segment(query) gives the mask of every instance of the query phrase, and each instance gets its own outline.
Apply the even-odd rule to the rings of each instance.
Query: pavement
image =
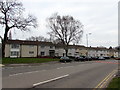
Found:
[[[3,67],[2,70],[2,78],[3,88],[94,88],[97,86],[104,88],[109,78],[115,75],[117,71],[118,65],[116,60],[106,60],[101,62],[91,61],[79,62],[65,63],[61,63],[55,62],[47,63],[39,65],[31,65],[33,66],[28,65],[13,67]],[[110,62],[112,63],[107,63]],[[113,64],[114,63],[116,64]],[[106,81],[103,81],[104,80]]]

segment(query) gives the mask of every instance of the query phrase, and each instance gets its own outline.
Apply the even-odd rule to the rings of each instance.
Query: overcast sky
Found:
[[[74,17],[76,19],[80,20],[81,22],[84,26],[84,32],[83,37],[81,41],[80,45],[85,45],[86,47],[86,35],[87,33],[91,33],[93,34],[89,35],[89,46],[103,46],[107,47],[112,46],[114,47],[118,45],[118,1],[120,0],[18,0],[21,1],[23,4],[24,9],[25,7],[25,14],[32,14],[37,17],[38,21],[38,25],[39,27],[35,29],[33,29],[29,32],[23,32],[16,30],[12,30],[12,38],[15,39],[25,39],[31,36],[41,36],[48,37],[47,32],[50,31],[46,26],[47,25],[46,18],[50,17],[53,13],[58,12],[61,16],[64,15],[70,15]],[[3,37],[4,32],[1,32],[0,35],[2,35]],[[4,29],[3,27],[2,29]]]

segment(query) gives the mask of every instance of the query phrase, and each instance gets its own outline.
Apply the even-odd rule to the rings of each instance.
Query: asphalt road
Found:
[[[5,88],[94,88],[98,85],[99,85],[102,80],[106,78],[109,74],[115,70],[116,71],[117,71],[118,65],[118,61],[114,60],[106,60],[104,61],[91,61],[81,62],[63,63],[57,63],[59,62],[53,63],[49,63],[37,65],[29,65],[23,66],[23,65],[16,67],[3,67],[2,70],[2,87]],[[115,72],[116,73],[115,71],[113,74],[113,76]]]

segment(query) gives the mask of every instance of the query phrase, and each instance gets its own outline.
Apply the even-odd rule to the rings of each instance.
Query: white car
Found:
[[[98,57],[98,60],[105,60],[105,58],[103,57]]]

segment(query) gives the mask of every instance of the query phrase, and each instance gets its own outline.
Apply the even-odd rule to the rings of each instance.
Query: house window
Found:
[[[73,54],[76,56],[77,56],[77,54]]]
[[[29,45],[30,48],[33,48],[35,46],[33,45]]]
[[[51,50],[53,47],[54,46],[50,46]]]
[[[12,43],[11,48],[17,48],[15,49],[19,48],[19,44],[13,44]]]
[[[70,52],[69,55],[72,55]]]
[[[46,47],[42,45],[41,48],[45,48]]]
[[[103,56],[103,54],[100,54],[100,56]]]
[[[29,51],[29,54],[34,54],[34,51]]]
[[[41,52],[41,56],[44,56],[45,54],[45,52]]]
[[[17,51],[12,51],[11,54],[11,56],[18,56],[19,54],[19,52]]]

